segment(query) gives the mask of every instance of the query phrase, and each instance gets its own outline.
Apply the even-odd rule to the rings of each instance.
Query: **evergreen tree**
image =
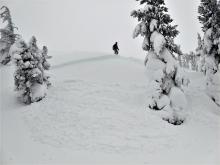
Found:
[[[16,28],[13,23],[12,20],[10,12],[8,8],[9,7],[4,6],[2,7],[1,8],[2,12],[0,14],[0,18],[2,18],[3,22],[7,22],[7,24],[5,28],[0,29],[1,38],[0,39],[0,62],[5,65],[9,62],[10,62],[11,58],[9,52],[11,45],[13,45],[16,39],[17,35],[17,34],[14,33],[14,29]]]
[[[52,56],[48,56],[48,50],[46,46],[43,46],[42,53],[42,61],[41,61],[43,69],[42,68],[43,72],[43,78],[47,85],[48,86],[52,85],[51,84],[49,81],[49,77],[50,78],[45,72],[45,70],[49,70],[50,69],[50,65],[47,60],[48,59],[52,58],[50,57]]]
[[[197,38],[198,44],[196,49],[197,63],[198,67],[198,71],[205,73],[205,58],[203,50],[203,41],[201,36],[198,32],[198,36]]]
[[[203,52],[202,53],[203,47],[203,41],[201,36],[198,32],[197,37],[197,42],[196,55],[198,56],[202,56]]]
[[[202,29],[204,33],[203,42],[203,51],[205,58],[204,60],[205,70],[207,89],[207,94],[214,100],[216,104],[220,106],[220,88],[219,90],[220,82],[219,68],[220,60],[220,5],[218,1],[216,0],[201,0],[200,6],[199,6],[198,10],[199,14],[200,14],[198,18],[200,22],[202,25]]]
[[[142,45],[143,49],[148,52],[145,63],[149,72],[149,76],[153,74],[152,78],[151,89],[152,95],[149,100],[149,108],[156,110],[163,110],[168,112],[169,116],[165,117],[164,119],[171,123],[176,125],[181,124],[184,120],[184,109],[186,104],[186,100],[181,85],[186,81],[181,75],[180,68],[176,59],[173,54],[180,54],[181,52],[178,46],[174,43],[174,39],[178,34],[177,25],[172,25],[172,20],[173,21],[168,13],[167,14],[168,10],[165,6],[164,0],[136,0],[139,1],[141,6],[145,4],[145,6],[131,12],[131,16],[137,18],[139,22],[134,31],[133,36],[134,38],[140,35],[145,38]]]
[[[192,70],[198,71],[197,70],[197,60],[196,62],[197,58],[196,60],[196,54],[192,51],[188,54],[189,58],[189,63],[190,67],[188,67]]]
[[[45,97],[47,88],[50,84],[50,83],[47,78],[50,78],[45,75],[45,69],[48,70],[49,68],[49,63],[46,61],[47,57],[47,52],[44,47],[44,51],[40,51],[37,45],[37,41],[35,37],[32,37],[28,45],[22,40],[18,40],[12,47],[10,52],[13,56],[15,60],[16,66],[15,77],[14,75],[16,90],[20,92],[22,101],[26,104],[28,104],[39,101]]]

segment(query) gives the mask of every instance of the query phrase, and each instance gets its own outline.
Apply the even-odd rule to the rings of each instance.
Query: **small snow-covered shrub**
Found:
[[[177,25],[171,25],[172,20],[167,12],[168,10],[165,6],[164,0],[136,0],[140,1],[140,5],[145,4],[145,7],[131,12],[131,16],[132,16],[138,19],[139,23],[136,27],[133,34],[134,39],[140,35],[144,37],[144,40],[142,45],[143,49],[148,52],[145,62],[146,67],[148,76],[151,80],[149,92],[151,94],[147,102],[150,109],[159,110],[163,110],[172,115],[166,118],[168,122],[176,125],[181,124],[185,119],[184,113],[185,115],[186,101],[185,96],[181,87],[183,84],[187,84],[186,82],[186,78],[182,76],[179,64],[173,54],[180,54],[180,50],[178,45],[174,44],[174,39],[179,33],[176,29]]]
[[[45,47],[41,52],[37,46],[37,42],[35,37],[32,37],[28,45],[22,40],[21,39],[16,42],[11,48],[10,52],[14,59],[16,66],[16,70],[14,76],[16,90],[20,93],[21,97],[21,100],[26,104],[30,104],[41,100],[46,96],[47,88],[50,84],[49,80],[49,76],[46,76],[45,71],[46,70],[48,70],[50,66],[46,59],[48,58],[47,54],[47,50]]]

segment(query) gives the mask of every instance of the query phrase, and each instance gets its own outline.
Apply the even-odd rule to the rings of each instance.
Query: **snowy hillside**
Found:
[[[0,83],[1,101],[1,152],[0,154],[3,165],[12,164],[46,164],[50,165],[59,164],[84,164],[88,165],[95,164],[126,164],[176,164],[205,164],[209,165],[216,164],[220,164],[220,110],[204,92],[204,85],[205,81],[203,75],[199,73],[187,71],[187,76],[189,76],[191,82],[189,86],[186,90],[188,104],[186,121],[181,126],[175,126],[166,122],[161,119],[162,111],[153,111],[147,108],[146,101],[149,94],[149,73],[145,72],[144,62],[133,58],[126,58],[109,54],[100,53],[76,52],[74,53],[53,53],[51,63],[52,67],[50,73],[52,81],[52,86],[49,90],[46,98],[40,102],[29,105],[24,105],[18,102],[15,96],[13,80],[13,65],[7,66],[1,66],[1,79]]]

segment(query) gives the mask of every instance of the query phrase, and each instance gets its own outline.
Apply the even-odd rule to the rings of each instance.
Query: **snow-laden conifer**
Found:
[[[181,71],[175,56],[173,55],[175,54],[179,55],[181,52],[178,45],[174,44],[174,39],[178,34],[177,26],[171,24],[173,20],[167,12],[168,10],[165,5],[164,0],[136,0],[140,2],[141,7],[131,12],[131,16],[137,18],[139,22],[134,31],[133,36],[134,38],[140,36],[144,37],[144,40],[142,46],[144,50],[148,52],[145,62],[148,72],[148,76],[152,75],[152,81],[149,87],[152,94],[149,99],[149,108],[156,110],[162,110],[167,111],[169,115],[166,119],[173,124],[180,124],[184,121],[185,115],[184,111],[186,106],[186,101],[185,96],[181,87],[184,83],[187,84],[186,79],[181,75]]]
[[[5,6],[1,7],[0,19],[2,19],[3,23],[6,23],[6,25],[5,27],[0,29],[0,37],[1,35],[0,42],[0,63],[4,64],[5,66],[9,61],[10,63],[11,57],[9,52],[11,45],[13,45],[16,39],[17,35],[17,34],[14,33],[14,29],[16,28],[13,23],[12,20],[9,8]]]
[[[205,55],[203,49],[203,40],[200,34],[198,32],[198,36],[197,38],[198,44],[196,49],[196,53],[197,59],[198,60],[197,63],[198,67],[198,71],[205,73]]]
[[[199,5],[198,11],[200,15],[198,16],[199,20],[202,25],[202,29],[204,33],[203,42],[203,48],[202,50],[204,54],[204,69],[206,77],[206,85],[207,93],[213,100],[216,104],[220,106],[220,73],[219,69],[220,59],[220,5],[219,1],[215,0],[201,0],[200,7]]]
[[[33,36],[30,41],[27,45],[24,40],[19,39],[12,47],[10,51],[11,55],[13,55],[15,61],[16,67],[16,69],[14,77],[16,90],[19,92],[22,100],[25,104],[28,104],[39,101],[45,97],[46,95],[47,89],[50,84],[49,79],[48,81],[49,76],[46,75],[45,70],[48,70],[50,66],[48,62],[47,61],[48,57],[47,52],[47,48],[43,46],[43,50],[40,50],[37,45],[37,41],[35,37]]]

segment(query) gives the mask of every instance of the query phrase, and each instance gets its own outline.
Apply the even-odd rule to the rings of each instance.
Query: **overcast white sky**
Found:
[[[139,4],[134,0],[56,0],[0,0],[0,5],[6,5],[10,8],[14,23],[19,27],[18,33],[22,35],[25,40],[29,40],[32,35],[36,36],[40,45],[44,44],[48,46],[50,50],[73,51],[72,50],[96,51],[103,52],[111,52],[112,45],[115,41],[119,42],[121,53],[125,54],[128,56],[137,56],[143,53],[140,41],[143,39],[132,39],[132,32],[135,26],[136,21],[130,17],[130,12]],[[165,0],[170,13],[175,22],[179,26],[180,34],[176,40],[177,43],[181,45],[183,51],[187,52],[195,49],[197,42],[197,32],[201,32],[200,27],[197,17],[197,8],[200,0]]]

